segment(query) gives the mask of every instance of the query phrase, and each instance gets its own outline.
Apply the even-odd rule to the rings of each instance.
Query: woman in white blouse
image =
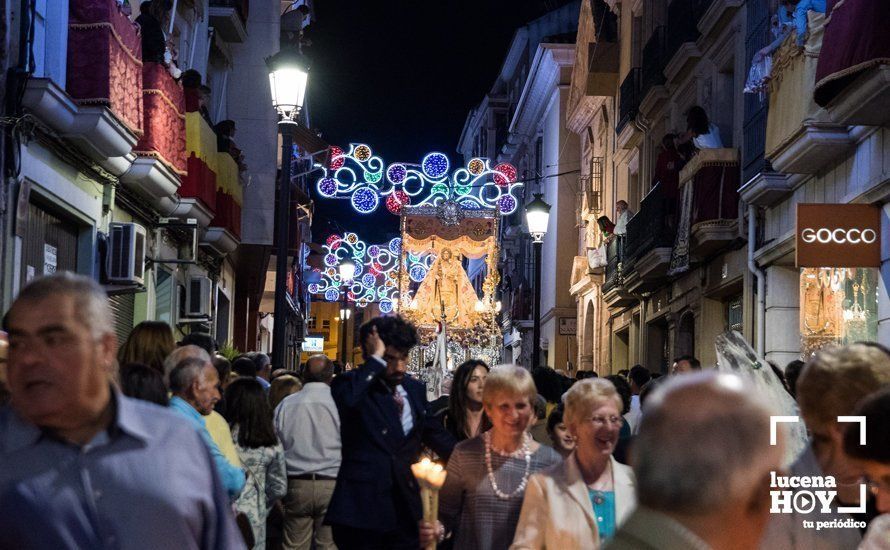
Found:
[[[722,142],[719,129],[716,125],[710,122],[706,113],[702,107],[695,105],[688,110],[687,115],[687,132],[680,141],[684,142],[692,140],[696,149],[723,148]]]
[[[621,399],[612,383],[600,378],[589,378],[576,383],[566,394],[564,420],[576,440],[576,450],[564,462],[532,476],[528,483],[518,524],[511,549],[597,549],[614,534],[617,528],[630,514],[636,505],[634,489],[635,479],[631,468],[616,461],[612,456],[623,420]]]

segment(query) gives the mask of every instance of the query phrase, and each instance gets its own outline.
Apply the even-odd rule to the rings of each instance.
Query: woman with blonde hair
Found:
[[[175,343],[171,327],[167,323],[158,321],[143,321],[133,328],[118,354],[118,360],[120,365],[131,363],[142,363],[164,374],[164,359],[175,349]]]
[[[630,467],[618,463],[612,455],[623,423],[621,399],[611,381],[592,377],[578,382],[566,393],[564,421],[576,442],[575,450],[564,462],[532,476],[526,491],[519,521],[511,549],[571,548],[578,549],[596,549],[611,537],[636,506],[634,474]]]
[[[513,538],[527,484],[532,474],[560,462],[561,458],[552,448],[540,445],[531,438],[526,429],[534,412],[533,403],[537,396],[537,389],[527,369],[510,365],[502,365],[491,370],[485,382],[482,397],[484,410],[491,422],[491,429],[456,445],[447,465],[447,476],[439,497],[441,522],[436,526],[422,521],[420,533],[422,545],[449,534],[454,540],[453,547],[463,550],[486,550],[507,548]]]

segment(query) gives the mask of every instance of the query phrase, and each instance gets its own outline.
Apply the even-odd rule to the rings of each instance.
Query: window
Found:
[[[803,268],[800,273],[800,314],[801,358],[807,360],[817,351],[824,347],[849,344],[859,341],[875,341],[877,337],[879,271],[872,268]]]
[[[64,88],[66,82],[68,12],[68,3],[56,0],[36,0],[35,5],[33,54],[35,67],[34,77],[51,78],[57,85]]]
[[[741,332],[743,331],[743,319],[742,296],[738,295],[729,300],[725,305],[725,325],[726,329]]]
[[[323,319],[322,322],[322,329],[324,330],[328,330],[330,329],[330,325],[331,323],[329,319]]]
[[[170,272],[163,269],[158,269],[156,276],[155,291],[155,316],[156,320],[166,322],[172,326],[174,323],[173,315],[174,309],[174,289],[173,278]]]
[[[316,318],[313,316],[308,318],[308,329],[311,330],[315,330],[316,328]]]

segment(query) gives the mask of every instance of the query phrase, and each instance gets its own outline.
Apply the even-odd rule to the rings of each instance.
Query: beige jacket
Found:
[[[573,549],[596,549],[601,546],[587,486],[582,477],[574,453],[562,463],[530,477],[511,550],[538,549],[564,550]],[[611,457],[616,507],[616,518],[618,527],[626,520],[636,506],[634,475],[630,467],[621,464]]]

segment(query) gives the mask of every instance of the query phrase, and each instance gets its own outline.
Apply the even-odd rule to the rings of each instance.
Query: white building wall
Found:
[[[277,117],[271,105],[271,94],[269,90],[269,79],[265,58],[279,51],[280,17],[280,3],[276,0],[258,0],[251,3],[247,30],[249,38],[245,43],[232,46],[233,63],[237,69],[229,74],[226,97],[229,112],[237,127],[235,139],[244,154],[250,175],[250,181],[244,192],[242,215],[242,242],[246,244],[271,244],[273,239],[276,179],[279,151],[276,122]]]

